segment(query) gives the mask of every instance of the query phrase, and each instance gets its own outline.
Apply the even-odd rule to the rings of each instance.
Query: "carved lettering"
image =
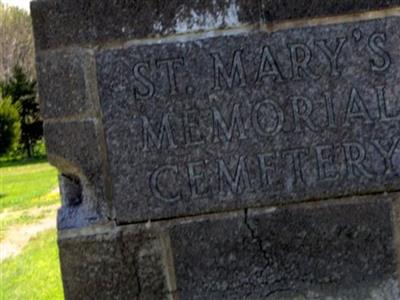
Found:
[[[204,143],[204,137],[200,131],[199,130],[199,112],[196,110],[188,110],[190,111],[185,111],[183,114],[183,123],[185,142],[186,146],[196,146],[200,145]]]
[[[340,197],[354,193],[393,191],[400,185],[400,144],[399,69],[398,58],[400,38],[387,24],[397,24],[397,18],[387,18],[384,22],[376,20],[275,31],[271,34],[263,31],[237,32],[233,34],[172,39],[165,43],[133,43],[118,47],[96,51],[96,78],[98,82],[98,102],[106,139],[107,151],[116,196],[135,203],[126,207],[138,207],[129,220],[129,212],[120,220],[143,221],[142,212],[153,211],[151,218],[164,218],[229,209],[278,204],[296,200],[305,201],[319,198]]]
[[[168,174],[168,179],[170,175],[176,176],[178,172],[178,167],[175,165],[167,165],[162,167],[161,167],[154,171],[150,178],[150,188],[154,197],[164,202],[174,202],[180,200],[182,196],[180,192],[175,192],[175,193],[168,191],[163,190],[161,189],[159,180],[161,175],[166,174]],[[166,181],[171,183],[171,180]],[[168,186],[171,187],[170,183]]]
[[[156,63],[157,67],[166,66],[167,76],[168,74],[169,90],[171,95],[174,95],[178,93],[178,89],[176,79],[176,75],[175,70],[178,65],[183,66],[184,64],[184,59],[182,58],[173,58],[171,59],[164,59],[156,61]]]
[[[370,37],[368,41],[368,46],[371,51],[376,57],[370,60],[370,64],[371,70],[377,72],[381,72],[385,71],[390,67],[391,63],[391,58],[388,52],[384,50],[384,44],[386,41],[386,34],[384,33],[375,33],[370,36]]]
[[[260,82],[266,77],[270,77],[275,81],[282,82],[284,79],[277,63],[271,52],[270,48],[266,45],[263,49],[261,58],[261,62],[259,67],[256,79],[256,82]]]
[[[242,118],[240,114],[240,104],[234,104],[231,115],[229,128],[227,123],[219,110],[215,107],[212,108],[213,122],[213,141],[218,143],[221,139],[221,132],[224,139],[221,141],[230,142],[234,135],[236,128],[237,130],[239,140],[240,139],[245,139],[247,138],[244,125]]]
[[[336,121],[336,115],[334,105],[331,97],[326,93],[324,93],[325,106],[326,110],[327,118],[327,127],[330,128],[337,128]]]
[[[343,47],[346,42],[346,38],[337,38],[336,41],[336,46],[334,50],[331,49],[328,45],[328,41],[327,39],[316,41],[315,43],[322,51],[329,61],[330,65],[330,75],[333,76],[339,76],[342,74],[339,70],[338,62],[339,56],[343,48]]]
[[[263,153],[265,154],[260,154],[257,156],[260,170],[260,177],[261,185],[262,187],[266,186],[271,185],[272,182],[271,177],[271,173],[275,171],[275,167],[273,163],[276,159],[276,155],[273,153]]]
[[[245,70],[243,65],[241,56],[243,51],[241,50],[234,51],[231,65],[228,71],[223,62],[220,53],[211,53],[214,63],[214,83],[213,90],[221,90],[222,88],[221,77],[229,88],[232,88],[236,82],[237,86],[243,87],[246,86],[246,79]]]
[[[317,162],[318,179],[323,181],[326,180],[336,180],[340,177],[335,167],[335,149],[333,145],[321,145],[315,147]]]
[[[305,182],[303,171],[303,169],[304,157],[308,155],[309,152],[308,149],[295,149],[291,150],[284,150],[282,153],[282,157],[285,158],[289,158],[291,162],[293,171],[294,179],[293,183],[295,184],[300,182],[304,184]]]
[[[266,100],[262,102],[257,104],[256,104],[252,112],[252,123],[255,131],[261,136],[274,135],[280,132],[282,128],[284,120],[284,115],[283,111],[279,106],[279,105],[274,102],[270,100]],[[268,124],[272,123],[272,125]]]
[[[391,121],[399,118],[400,116],[400,112],[396,115],[390,115],[389,112],[385,96],[385,87],[383,86],[378,86],[380,87],[376,87],[376,93],[377,95],[379,112],[380,120],[385,121]]]
[[[312,53],[310,49],[304,44],[290,44],[288,46],[290,50],[291,67],[292,73],[292,80],[300,80],[304,78],[308,77],[312,79],[317,79],[319,78],[311,69],[309,65],[311,61],[312,57]]]
[[[350,94],[349,100],[347,106],[344,126],[350,126],[350,125],[354,119],[362,119],[365,124],[369,124],[373,123],[372,117],[371,117],[369,113],[366,105],[363,99],[355,88],[352,88]]]
[[[205,166],[205,162],[203,161],[199,161],[197,162],[192,162],[188,163],[188,170],[189,182],[191,194],[191,198],[194,199],[200,198],[208,192],[208,191],[207,187],[201,186],[204,185],[204,179],[205,175],[204,172]]]
[[[313,107],[312,102],[308,99],[304,97],[300,96],[292,97],[292,103],[294,123],[294,132],[302,132],[305,127],[312,131],[317,132],[320,130],[318,128],[311,119],[311,115],[313,111]]]
[[[141,117],[143,126],[143,150],[148,151],[150,147],[150,144],[152,144],[159,150],[163,149],[162,148],[165,144],[167,149],[172,149],[177,148],[169,120],[170,115],[171,114],[167,113],[163,115],[162,119],[158,133],[155,132],[150,123],[147,117],[143,116]]]
[[[400,143],[400,137],[393,137],[391,143],[387,150],[382,144],[382,140],[372,140],[371,142],[376,148],[379,154],[383,157],[385,166],[385,170],[384,173],[387,174],[394,173],[395,169],[393,162],[393,157],[397,148]]]
[[[373,178],[373,174],[369,172],[364,164],[366,159],[366,152],[364,148],[361,144],[357,143],[344,143],[343,145],[346,165],[347,173],[349,178],[354,178],[358,177],[363,176],[367,178]]]
[[[226,193],[226,185],[230,191],[235,194],[239,194],[245,191],[251,190],[251,184],[249,174],[246,165],[244,156],[240,156],[237,164],[235,170],[233,177],[231,172],[223,159],[218,160],[218,168],[220,187],[220,193]]]
[[[154,95],[155,91],[155,87],[148,77],[143,74],[145,70],[150,68],[150,64],[147,62],[142,62],[134,65],[133,70],[134,76],[135,78],[141,86],[142,87],[138,88],[135,87],[134,92],[135,99],[140,99],[138,98],[146,99],[150,98]]]

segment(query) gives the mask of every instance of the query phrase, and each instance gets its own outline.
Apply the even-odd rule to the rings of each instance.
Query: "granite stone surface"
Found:
[[[126,1],[122,0],[114,1],[103,0],[99,1],[72,0],[68,1],[53,0],[49,1],[39,1],[32,2],[31,7],[36,46],[39,49],[44,49],[77,44],[100,43],[124,40],[190,32],[208,29],[220,29],[230,27],[235,27],[249,23],[258,23],[260,19],[259,1],[236,0],[218,1],[207,0],[187,2],[183,0],[161,1],[146,0]]]
[[[50,163],[57,167],[60,172],[60,189],[62,197],[63,205],[58,214],[58,228],[62,229],[82,227],[92,223],[97,223],[105,221],[110,217],[110,209],[105,194],[106,185],[103,162],[100,147],[101,142],[96,124],[92,121],[77,122],[55,122],[45,123],[44,129],[48,158]]]
[[[250,210],[242,214],[233,214],[223,217],[190,221],[174,226],[170,232],[172,249],[174,257],[179,299],[317,299],[376,300],[380,299],[395,300],[400,298],[399,284],[396,280],[396,265],[391,214],[393,196],[389,197],[379,196],[359,198],[359,202],[339,201],[335,204],[293,207],[289,209]]]
[[[261,14],[264,22],[287,20],[303,18],[301,19],[311,18],[316,16],[320,17],[329,15],[348,14],[372,10],[388,8],[400,5],[400,1],[396,0],[395,1],[381,0],[369,0],[365,1],[351,0],[326,1],[314,0],[310,0],[304,1],[300,0],[261,0]]]
[[[60,0],[37,0],[32,2],[31,9],[36,45],[37,49],[44,49],[81,44],[92,44],[150,37],[155,37],[213,29],[234,28],[250,24],[257,26],[261,23],[291,19],[297,19],[355,13],[399,6],[400,0],[335,0],[331,1],[319,0],[304,1],[292,0],[268,0],[252,1],[248,0],[204,1],[197,0],[188,2],[183,0],[146,0],[126,1],[122,0],[112,1],[105,0],[97,1],[73,0],[66,1]]]
[[[133,45],[121,48],[101,49],[96,53],[98,89],[106,140],[113,199],[117,222],[125,223],[260,206],[292,203],[306,200],[398,190],[400,185],[400,105],[398,100],[400,93],[400,55],[399,16],[382,19],[342,24],[284,30],[272,33],[250,31],[233,35],[146,45]]]
[[[400,0],[256,0],[193,1],[173,0],[37,0],[30,3],[35,42],[39,95],[49,162],[58,168],[62,205],[58,213],[58,243],[65,299],[197,300],[400,300],[400,34]]]
[[[156,237],[150,233],[144,234],[127,230],[86,236],[59,239],[59,250],[65,295],[65,299],[119,299],[142,300],[169,299],[165,272],[163,268],[163,251]]]
[[[76,51],[55,51],[37,55],[37,71],[40,105],[41,115],[44,119],[57,118],[67,118],[73,116],[80,116],[85,114],[94,115],[96,111],[94,106],[92,97],[90,95],[88,78],[90,75],[91,57],[88,51],[78,50]]]
[[[393,205],[400,200],[399,194],[394,193],[387,195],[381,195],[345,198],[282,208],[256,209],[143,224],[128,225],[104,228],[96,233],[79,235],[62,232],[59,239],[60,255],[66,299],[180,299],[184,300],[199,299],[240,299],[287,300],[291,299],[306,300],[398,300],[400,296],[399,282],[396,273],[395,229],[392,221]]]

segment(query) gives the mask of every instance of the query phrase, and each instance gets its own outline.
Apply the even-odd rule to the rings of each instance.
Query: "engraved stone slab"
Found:
[[[302,201],[308,199],[397,190],[400,185],[400,56],[399,16],[383,19],[344,24],[293,29],[271,33],[260,31],[250,31],[228,36],[206,37],[186,37],[160,44],[132,44],[122,48],[98,50],[96,60],[99,92],[107,145],[113,197],[117,221],[122,223],[247,207]]]

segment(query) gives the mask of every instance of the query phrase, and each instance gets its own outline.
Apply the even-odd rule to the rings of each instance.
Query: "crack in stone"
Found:
[[[135,256],[132,260],[132,264],[134,269],[134,280],[136,281],[137,287],[137,291],[135,297],[136,300],[140,300],[141,299],[142,289],[140,280],[139,267],[139,263],[137,260],[136,254]],[[127,249],[129,249],[129,244],[125,239],[123,234],[120,234],[119,238],[121,247],[120,251],[121,251],[122,260],[126,265],[129,261],[129,257],[126,254]],[[139,251],[139,249],[135,249],[135,253]]]
[[[263,249],[262,242],[261,238],[257,235],[255,231],[251,226],[248,220],[248,209],[246,209],[244,210],[245,216],[244,223],[250,232],[252,239],[256,241],[258,245],[260,251],[263,255],[264,259],[268,261],[270,260],[266,251]]]
[[[261,238],[257,235],[256,231],[251,225],[248,218],[248,209],[244,209],[244,222],[246,226],[250,233],[252,239],[256,242],[260,252],[262,253],[262,255],[266,262],[266,264],[262,270],[261,272],[261,276],[263,275],[265,271],[271,263],[271,260],[269,256],[267,251],[264,250],[263,246],[263,242]],[[264,297],[268,298],[272,296],[277,293],[291,291],[291,289],[289,288],[272,288],[269,292],[264,295]],[[277,279],[279,278],[272,280],[272,282],[264,282],[262,283],[270,286],[278,284],[284,281],[285,280],[281,278]]]

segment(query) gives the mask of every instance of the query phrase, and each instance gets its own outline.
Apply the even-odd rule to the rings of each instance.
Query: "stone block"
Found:
[[[327,16],[332,15],[359,13],[370,10],[378,10],[398,6],[400,5],[400,1],[398,0],[389,1],[385,0],[369,0],[365,1],[349,0],[319,1],[321,0],[300,1],[296,0],[261,0],[263,22],[278,21],[296,19],[302,19]]]
[[[105,0],[93,2],[81,0],[65,1],[56,0],[46,1],[32,1],[31,10],[37,50],[77,44],[106,43],[122,40],[137,39],[166,35],[193,32],[210,29],[220,29],[238,26],[249,23],[258,23],[260,18],[258,2],[242,0],[214,1],[209,0],[203,1],[192,1],[189,6],[186,1],[181,0],[165,1],[150,1],[146,0],[132,1],[126,1],[122,0],[114,1]]]
[[[53,51],[37,55],[37,70],[39,94],[41,114],[44,119],[59,118],[78,117],[84,115],[96,115],[96,109],[93,103],[93,98],[90,93],[91,59],[91,55],[86,51],[76,49],[72,51]],[[97,80],[94,75],[92,80]]]
[[[59,238],[59,249],[65,296],[66,299],[116,299],[137,300],[170,299],[163,258],[163,250],[157,237],[149,233],[142,233],[115,229],[108,232],[85,236],[63,237]]]
[[[396,277],[396,264],[393,231],[391,220],[392,201],[396,196],[363,197],[354,202],[342,200],[321,205],[302,205],[297,207],[260,210],[250,210],[246,213],[233,213],[220,217],[203,218],[199,221],[192,220],[175,226],[170,231],[172,249],[174,256],[179,299],[349,299],[377,300],[381,299],[396,300],[400,298],[399,282]]]
[[[49,162],[58,168],[62,201],[58,216],[59,251],[66,299],[127,299],[131,300],[186,299],[237,299],[400,300],[400,67],[400,0],[330,1],[258,0],[195,1],[137,0],[35,0],[31,5],[36,51],[39,90]]]
[[[103,119],[117,221],[125,223],[255,206],[270,205],[341,196],[399,190],[400,181],[400,106],[397,100],[400,94],[400,38],[396,30],[400,25],[400,17],[382,19],[351,23],[284,30],[272,33],[253,32],[193,40],[99,50],[96,55],[99,96]]]
[[[108,217],[110,217],[109,206],[105,195],[106,191],[106,179],[101,150],[101,140],[94,121],[83,121],[81,122],[55,122],[45,123],[44,130],[46,141],[48,156],[50,163],[57,167],[61,173],[60,181],[63,204],[58,216],[58,223],[59,229],[77,227],[81,227],[91,223],[99,222]]]
[[[249,24],[258,25],[260,21],[265,22],[343,14],[358,13],[367,10],[376,10],[393,7],[400,5],[400,0],[373,0],[357,1],[353,0],[331,1],[318,0],[306,1],[284,0],[275,1],[267,0],[258,1],[240,0],[214,1],[191,1],[190,5],[186,2],[181,0],[167,1],[144,0],[136,1],[113,1],[101,0],[93,4],[87,1],[79,0],[68,1],[54,0],[35,0],[31,5],[36,46],[38,50],[76,44],[86,44],[153,37],[164,36],[175,34],[195,32],[201,30],[233,28]]]

